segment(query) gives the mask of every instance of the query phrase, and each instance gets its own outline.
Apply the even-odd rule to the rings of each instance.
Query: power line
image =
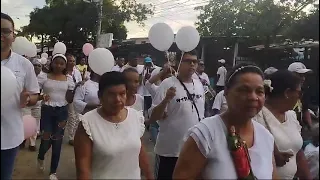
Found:
[[[164,9],[159,11],[160,12],[155,12],[155,14],[153,15],[161,14],[161,13],[174,8],[178,6],[177,4],[176,6],[174,6],[167,8]],[[187,5],[189,6],[196,5],[200,5],[201,4],[206,5],[202,3],[206,3],[210,2],[207,0],[205,1],[199,2]]]

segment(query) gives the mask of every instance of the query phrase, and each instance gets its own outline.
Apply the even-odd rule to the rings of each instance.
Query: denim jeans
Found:
[[[19,149],[19,145],[18,147],[10,149],[5,150],[1,150],[1,180],[11,180],[12,174],[13,172],[15,159]]]
[[[153,143],[155,143],[158,135],[159,130],[159,126],[157,122],[155,122],[151,124],[149,130],[149,131],[151,135],[151,139]]]
[[[44,160],[45,155],[52,145],[52,152],[51,163],[50,174],[55,173],[56,173],[57,168],[59,163],[62,144],[64,132],[65,127],[68,116],[68,110],[67,106],[59,107],[54,107],[43,105],[41,108],[41,113],[40,128],[42,136],[38,157],[39,160]]]

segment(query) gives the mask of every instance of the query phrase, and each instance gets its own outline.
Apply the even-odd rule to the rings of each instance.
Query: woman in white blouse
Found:
[[[128,107],[130,107],[138,111],[144,112],[144,97],[139,94],[137,94],[138,89],[140,85],[139,76],[139,74],[137,70],[133,68],[127,68],[122,72],[124,75],[127,81],[127,100],[125,105]]]
[[[98,84],[100,77],[99,75],[93,72],[91,72],[90,77],[91,75],[90,80],[88,80],[82,85],[76,89],[74,97],[74,107],[76,112],[80,114],[85,114],[85,113],[94,109],[100,106],[100,101],[98,97]]]
[[[153,178],[148,162],[148,156],[140,139],[143,135],[145,129],[144,120],[142,113],[130,108],[125,107],[126,97],[126,80],[123,74],[119,72],[107,72],[100,77],[98,96],[102,105],[101,107],[86,113],[81,118],[81,122],[76,132],[74,148],[76,161],[77,179],[141,179],[140,167],[147,179]]]
[[[58,165],[60,157],[62,143],[64,132],[64,128],[66,124],[68,116],[68,103],[71,103],[73,99],[73,94],[72,92],[75,86],[71,76],[67,75],[66,68],[67,60],[65,56],[61,54],[57,54],[53,56],[50,66],[50,69],[48,74],[39,80],[40,89],[44,90],[43,91],[43,99],[42,103],[41,112],[40,128],[42,137],[38,157],[38,168],[43,171],[44,169],[44,159],[46,154],[50,147],[52,147],[52,153],[50,173],[50,179],[57,180],[56,172]]]
[[[301,127],[298,121],[295,112],[291,110],[301,96],[301,83],[300,78],[291,72],[284,70],[280,70],[270,75],[268,79],[265,81],[266,95],[267,97],[265,105],[260,113],[254,119],[265,126],[272,134],[275,140],[275,147],[274,154],[276,162],[278,175],[282,179],[292,179],[296,176],[302,179],[312,179],[304,153],[302,149],[303,141],[301,134]]]
[[[251,65],[239,65],[234,68],[227,77],[225,94],[229,108],[225,113],[204,119],[195,126],[189,130],[186,137],[187,139],[180,153],[173,175],[173,179],[195,179],[199,178],[208,179],[238,179],[238,178],[231,154],[227,144],[227,135],[231,126],[235,127],[236,132],[241,139],[245,141],[248,148],[249,156],[248,160],[251,164],[253,175],[258,179],[275,179],[275,166],[273,162],[273,149],[274,141],[272,135],[261,125],[251,119],[262,109],[265,100],[263,80],[263,73],[258,67]]]

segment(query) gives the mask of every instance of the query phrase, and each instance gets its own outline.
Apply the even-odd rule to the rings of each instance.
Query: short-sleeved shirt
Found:
[[[238,179],[237,176],[236,169],[235,171],[233,160],[230,154],[227,143],[227,136],[228,132],[226,127],[223,121],[219,115],[217,115],[205,119],[189,130],[185,138],[185,141],[188,137],[192,137],[196,143],[200,151],[207,160],[206,164],[202,172],[202,179]],[[259,179],[272,179],[273,167],[273,160],[274,140],[271,134],[260,124],[252,120],[253,125],[254,129],[254,141],[252,147],[248,149],[251,162],[250,162],[252,169],[254,175]]]
[[[121,68],[119,65],[116,65],[112,67],[111,71],[113,71],[120,72]]]
[[[134,104],[131,106],[130,107],[140,112],[144,112],[144,97],[139,94],[135,94],[135,99],[136,97]]]
[[[39,82],[40,87],[43,91],[44,94],[49,95],[49,97],[50,97],[48,101],[42,101],[42,103],[48,106],[56,107],[60,107],[65,106],[69,103],[66,100],[66,94],[68,90],[74,90],[75,86],[73,79],[70,75],[67,75],[67,80],[65,81],[61,81],[50,79],[46,76],[43,76],[41,80]]]
[[[217,75],[219,75],[219,78],[216,85],[219,86],[225,86],[225,84],[227,72],[226,68],[224,66],[220,66],[222,67],[219,67],[217,71]]]
[[[220,111],[220,113],[221,113],[225,112],[228,108],[227,102],[225,97],[224,94],[224,90],[223,90],[219,92],[216,96],[214,100],[214,102],[212,108],[212,109],[216,109]]]
[[[82,74],[87,71],[87,65],[80,65],[80,64],[76,66],[77,68],[80,72]]]
[[[84,84],[77,88],[75,92],[73,104],[74,104],[75,110],[77,113],[81,113],[84,111],[87,104],[96,104],[96,105],[100,104],[100,101],[98,97],[98,91],[99,87],[98,83],[90,80],[89,80],[84,83]]]
[[[208,75],[207,74],[203,72],[202,74],[197,74],[199,75],[195,74],[197,73],[193,74],[192,78],[193,76],[193,79],[198,79],[205,80],[208,85],[210,85],[210,81]]]
[[[285,113],[285,117],[286,121],[282,123],[264,106],[262,109],[254,119],[261,124],[271,131],[278,149],[281,152],[286,152],[290,151],[295,155],[290,158],[289,163],[287,163],[282,167],[277,167],[277,172],[278,176],[282,179],[293,179],[296,173],[297,169],[296,155],[301,148],[302,148],[303,142],[301,135],[301,127],[297,119],[295,112],[291,110]]]
[[[7,60],[2,60],[0,64],[8,68],[13,72],[16,77],[18,83],[18,87],[15,92],[14,96],[8,100],[6,104],[2,105],[1,110],[1,150],[11,149],[16,147],[20,145],[24,139],[24,133],[22,117],[22,110],[20,107],[20,95],[24,88],[25,89],[32,94],[36,94],[40,93],[39,88],[38,81],[34,69],[34,67],[31,62],[27,59],[13,52],[12,52]]]
[[[126,119],[119,123],[113,123],[108,121],[101,117],[97,110],[97,109],[90,111],[83,115],[80,115],[80,119],[86,132],[93,143],[92,151],[91,178],[89,179],[141,179],[141,173],[139,165],[139,157],[141,146],[141,142],[140,138],[143,136],[145,129],[143,114],[131,108],[127,108],[128,112]]]
[[[166,109],[167,117],[164,119],[158,122],[160,127],[158,136],[157,141],[155,147],[155,153],[162,156],[169,157],[178,157],[183,144],[183,138],[188,129],[195,125],[199,120],[196,110],[192,102],[188,99],[187,94],[183,87],[179,81],[176,77],[171,77],[164,80],[160,85],[158,89],[155,97],[153,101],[152,108],[153,108],[160,104],[164,100],[167,90],[171,87],[176,87],[176,95],[168,104]],[[194,94],[194,100],[199,112],[200,119],[204,119],[204,92],[202,84],[199,80],[193,79],[193,83],[184,83],[190,94]]]

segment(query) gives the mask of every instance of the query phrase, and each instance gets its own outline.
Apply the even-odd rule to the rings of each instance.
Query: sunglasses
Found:
[[[13,31],[8,28],[1,28],[1,36],[8,37]]]

